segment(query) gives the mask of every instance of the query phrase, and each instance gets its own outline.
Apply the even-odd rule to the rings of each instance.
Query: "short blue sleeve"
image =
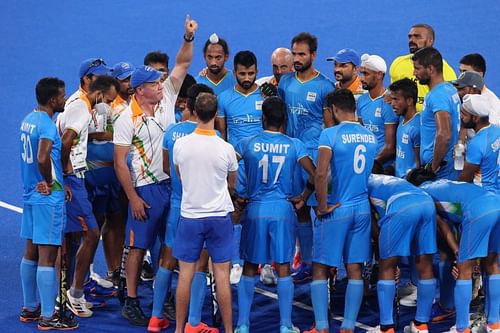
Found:
[[[467,162],[472,164],[479,165],[480,165],[483,157],[482,155],[483,155],[479,144],[479,140],[475,140],[474,139],[470,140],[467,146],[466,159]]]
[[[389,104],[385,103],[383,103],[382,106],[382,112],[384,120],[384,124],[398,124],[399,120],[399,118],[393,110],[391,106]]]

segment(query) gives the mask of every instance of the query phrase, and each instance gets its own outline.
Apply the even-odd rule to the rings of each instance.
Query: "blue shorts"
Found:
[[[89,200],[87,191],[84,179],[71,176],[64,176],[64,185],[69,186],[72,192],[72,200],[66,203],[67,219],[67,223],[65,231],[67,233],[88,231],[99,227],[94,216],[92,206]]]
[[[379,246],[380,258],[385,259],[393,257],[405,257],[411,254],[417,255],[432,254],[437,251],[436,236],[436,214],[434,202],[430,197],[424,194],[407,194],[397,198],[388,205],[386,215],[378,221],[380,227]]]
[[[458,179],[460,172],[454,169],[454,161],[453,160],[449,161],[448,161],[446,165],[440,168],[440,169],[437,173],[437,179],[439,179],[458,180]]]
[[[60,204],[24,204],[22,218],[22,222],[20,235],[23,238],[32,240],[33,244],[40,245],[51,245],[60,246],[63,240],[66,223],[66,212],[63,200]]]
[[[490,236],[498,223],[500,212],[497,199],[496,197],[485,198],[481,197],[471,202],[471,206],[475,209],[465,211],[463,220],[460,226],[461,231],[460,238],[458,262],[463,262],[467,260],[484,257],[488,256],[489,248]]]
[[[194,219],[180,217],[177,232],[174,243],[173,252],[173,256],[179,260],[189,263],[194,263],[199,259],[201,251],[205,242],[213,263],[221,263],[231,261],[233,246],[232,235],[233,226],[230,214],[225,216],[209,217]]]
[[[101,214],[101,215],[119,212],[121,208],[120,200],[121,186],[112,167],[105,167],[86,172],[85,179],[86,186],[88,193],[89,199],[92,204],[94,214]]]
[[[497,222],[490,235],[489,244],[489,248],[488,252],[491,253],[500,253],[500,212],[497,212],[499,215],[497,218]]]
[[[371,244],[370,240],[371,232],[371,216],[370,205],[367,199],[367,202],[345,207],[342,206],[336,209],[331,213],[321,218],[314,217],[313,230],[313,234],[314,240],[312,257],[314,262],[333,267],[340,267],[342,261],[347,264],[368,262],[371,258]]]
[[[251,202],[247,205],[246,210],[245,217],[242,221],[242,228],[240,248],[241,258],[255,264],[265,264],[271,262],[275,262],[280,264],[290,262],[295,251],[295,225],[297,218],[295,212],[291,203],[286,200],[279,200],[281,201]]]
[[[160,183],[141,186],[135,188],[137,194],[151,207],[146,209],[147,220],[141,221],[134,219],[129,205],[126,229],[126,243],[128,246],[142,249],[151,249],[158,236],[163,244],[165,224],[170,204],[170,185],[165,181]]]
[[[174,243],[177,230],[180,217],[180,212],[181,210],[179,201],[171,201],[166,224],[167,224],[166,228],[164,244],[169,248],[173,248]]]

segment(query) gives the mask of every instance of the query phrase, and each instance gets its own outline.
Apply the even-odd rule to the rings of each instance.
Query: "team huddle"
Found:
[[[79,317],[91,317],[98,305],[89,300],[90,295],[121,296],[122,315],[131,325],[146,326],[149,332],[161,332],[174,320],[176,332],[219,332],[200,320],[209,277],[215,276],[213,295],[225,332],[251,333],[250,313],[258,273],[264,284],[276,284],[280,318],[280,333],[301,332],[292,322],[293,284],[309,282],[315,321],[309,333],[330,332],[330,298],[339,268],[345,267],[348,279],[341,332],[354,332],[363,297],[367,290],[366,267],[379,267],[374,277],[381,323],[373,332],[396,332],[393,309],[400,276],[399,261],[407,259],[415,295],[416,315],[403,332],[429,333],[429,323],[456,317],[450,332],[500,332],[500,126],[500,101],[484,84],[486,66],[483,56],[472,53],[461,58],[459,78],[433,46],[434,30],[427,24],[415,24],[408,34],[410,54],[396,58],[389,68],[382,57],[345,48],[326,60],[333,62],[335,82],[314,68],[318,42],[314,35],[304,32],[292,38],[290,48],[278,48],[272,53],[273,76],[257,79],[257,56],[249,50],[235,53],[232,71],[224,66],[230,54],[227,41],[213,33],[206,41],[202,52],[207,66],[195,77],[189,75],[197,22],[187,17],[181,46],[170,71],[166,54],[156,50],[145,55],[143,67],[124,61],[109,68],[102,59],[87,59],[79,67],[80,89],[66,99],[65,83],[57,78],[43,78],[36,85],[37,108],[26,116],[20,127],[21,170],[24,187],[24,208],[20,235],[28,241],[20,267],[23,295],[22,322],[37,321],[39,330],[71,330],[80,325],[66,310]],[[155,272],[151,317],[145,316],[137,291],[149,257]],[[470,325],[470,305],[479,288],[484,295],[483,320],[476,325]],[[104,279],[93,271],[94,255],[101,238],[108,272]],[[231,284],[237,284],[237,326],[233,328]],[[175,291],[170,289],[176,269],[179,275]],[[384,88],[384,77],[389,72],[391,85]]]

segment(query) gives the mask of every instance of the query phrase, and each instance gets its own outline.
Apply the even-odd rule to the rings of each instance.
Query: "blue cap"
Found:
[[[110,75],[111,69],[111,68],[107,66],[103,59],[97,58],[91,58],[86,60],[81,63],[79,73],[79,77],[81,78],[88,75]]]
[[[131,87],[135,89],[136,88],[145,83],[154,82],[158,81],[162,77],[164,73],[157,70],[149,66],[143,66],[136,68],[136,70],[132,73],[131,80]]]
[[[123,80],[131,76],[135,69],[134,65],[128,62],[119,62],[113,66],[111,75],[115,78],[120,79],[118,80]]]
[[[334,61],[340,63],[348,63],[350,62],[356,66],[359,66],[361,62],[360,56],[358,54],[355,50],[349,48],[345,48],[337,52],[335,56],[327,58],[326,60],[329,61]]]

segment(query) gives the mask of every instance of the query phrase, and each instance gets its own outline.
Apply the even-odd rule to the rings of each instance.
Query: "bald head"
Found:
[[[279,83],[279,81],[282,75],[293,71],[293,58],[292,54],[290,50],[286,48],[278,48],[273,51],[271,59],[273,71],[273,75]]]

